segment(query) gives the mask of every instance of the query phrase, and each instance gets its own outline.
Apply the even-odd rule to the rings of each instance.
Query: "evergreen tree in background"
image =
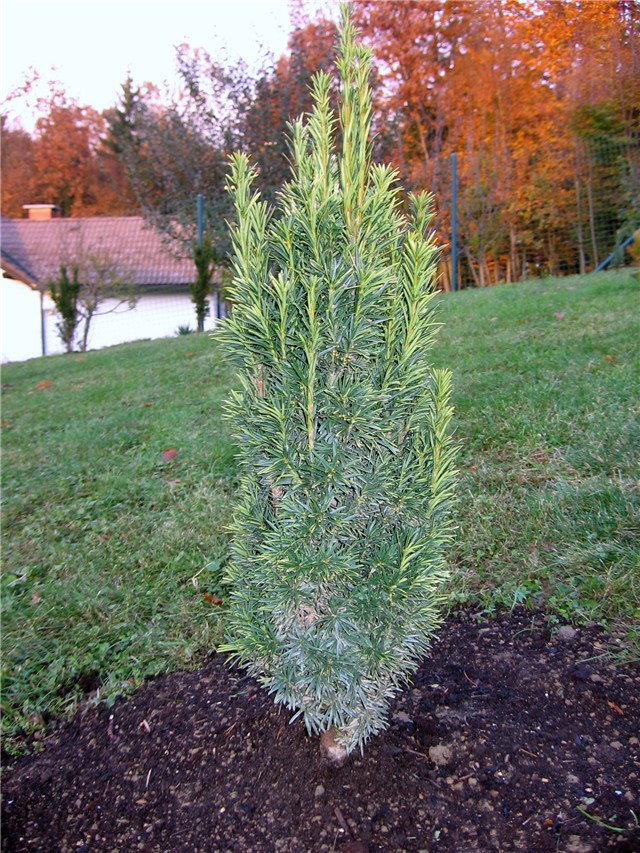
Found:
[[[426,231],[432,214],[429,196],[412,197],[409,220],[400,212],[400,195],[392,169],[371,165],[370,52],[357,43],[347,9],[343,11],[339,51],[341,152],[334,151],[334,120],[329,107],[330,77],[322,72],[315,77],[314,108],[306,123],[299,119],[292,127],[292,177],[281,194],[277,217],[250,187],[256,176],[243,153],[233,157],[230,185],[238,217],[232,235],[235,251],[234,310],[225,331],[227,348],[240,369],[241,388],[228,405],[240,450],[241,482],[232,557],[226,579],[231,589],[225,650],[229,652],[283,704],[302,716],[309,732],[320,733],[338,761],[384,727],[389,700],[416,668],[437,626],[441,583],[447,576],[442,552],[450,537],[449,507],[454,479],[454,453],[449,431],[451,373],[431,368],[429,354],[437,324],[433,315],[433,283],[439,249]]]
[[[72,267],[72,274],[70,279],[66,266],[61,265],[59,278],[50,282],[50,294],[60,318],[56,326],[60,337],[68,353],[73,351],[73,346],[76,333],[81,317],[78,304],[81,289],[81,285],[78,279],[79,272],[77,266]]]
[[[210,311],[209,298],[211,294],[211,283],[214,270],[215,258],[210,237],[207,233],[201,245],[196,244],[193,250],[194,262],[196,269],[196,279],[190,286],[191,298],[196,311],[197,332],[204,332],[204,322]]]

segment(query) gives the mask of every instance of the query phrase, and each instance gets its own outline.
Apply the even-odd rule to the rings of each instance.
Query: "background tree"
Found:
[[[312,75],[320,66],[330,67],[334,54],[335,26],[323,20],[316,25],[308,23],[294,33],[290,41],[290,53],[253,83],[243,63],[232,65],[213,60],[207,52],[181,44],[176,55],[182,87],[180,94],[168,107],[153,102],[152,94],[135,87],[130,79],[125,82],[118,107],[111,115],[109,137],[111,146],[125,162],[128,178],[145,217],[167,237],[168,245],[179,254],[193,254],[198,276],[192,287],[198,328],[202,330],[213,271],[228,263],[231,251],[227,223],[235,215],[226,188],[229,153],[240,146],[254,154],[260,169],[260,185],[267,198],[273,201],[285,178],[283,166],[287,123],[296,115],[311,108],[310,85]],[[196,200],[199,193],[203,196],[205,247],[196,249]]]
[[[71,279],[65,265],[61,265],[59,279],[49,282],[50,292],[60,318],[56,326],[60,337],[68,353],[73,351],[74,342],[79,321],[78,300],[81,286],[78,280],[78,267],[72,267]]]
[[[198,331],[202,331],[208,314],[213,270],[226,262],[230,251],[226,222],[232,212],[225,186],[228,153],[225,147],[233,130],[233,112],[230,107],[230,92],[238,79],[219,66],[213,66],[209,57],[182,45],[178,51],[179,68],[183,82],[181,97],[166,105],[157,102],[153,87],[135,87],[130,77],[124,82],[119,103],[109,115],[108,147],[124,166],[128,185],[142,213],[151,226],[165,237],[167,248],[177,256],[193,258],[197,275],[190,287]],[[199,248],[197,238],[197,198],[200,193],[204,199],[203,245]]]
[[[123,310],[130,310],[135,306],[138,297],[130,275],[126,274],[119,263],[106,254],[96,253],[82,253],[78,260],[78,273],[81,285],[78,301],[78,308],[82,323],[81,351],[86,352],[91,324],[95,317]]]
[[[204,322],[209,313],[210,308],[208,299],[211,293],[211,283],[215,268],[210,236],[206,234],[203,238],[202,245],[196,244],[193,251],[196,270],[196,280],[190,287],[192,299],[195,306],[198,332],[204,331]]]
[[[3,216],[19,218],[23,215],[22,205],[29,203],[31,196],[31,182],[33,171],[33,141],[30,135],[20,128],[12,129],[7,126],[7,117],[3,114],[0,118],[0,127],[2,139],[2,156],[0,160],[1,188],[1,211]]]
[[[8,126],[6,115],[2,120],[3,153],[2,162],[2,215],[18,218],[23,215],[22,205],[41,202],[58,205],[64,216],[130,215],[138,210],[127,180],[124,164],[107,139],[108,119],[89,107],[82,107],[68,98],[60,88],[54,87],[48,100],[39,102],[40,114],[32,136],[21,129]]]
[[[128,179],[143,214],[154,228],[166,235],[169,248],[185,256],[192,256],[196,235],[196,199],[200,193],[204,200],[204,231],[209,237],[212,255],[216,264],[222,263],[230,254],[226,222],[232,211],[225,185],[229,154],[238,141],[240,120],[246,100],[246,70],[242,64],[227,66],[214,62],[206,52],[182,44],[176,53],[181,85],[180,93],[167,104],[159,103],[152,88],[135,88],[131,80],[125,82],[119,105],[111,115],[109,135],[111,145],[125,163]]]
[[[301,115],[309,113],[313,107],[311,89],[312,77],[321,70],[335,79],[336,37],[336,25],[331,21],[320,19],[312,22],[300,22],[289,38],[287,53],[278,58],[272,67],[264,70],[255,84],[255,90],[244,115],[240,130],[240,145],[250,156],[256,168],[258,185],[265,198],[272,203],[289,176],[288,157],[288,143],[290,123]],[[337,86],[332,82],[330,97],[333,109],[337,106]]]
[[[100,119],[95,111],[67,101],[63,94],[55,93],[50,102],[47,112],[38,119],[33,145],[33,158],[34,170],[31,185],[31,194],[40,201],[57,205],[64,215],[81,215],[93,210],[96,202],[95,172],[93,154],[99,141]]]
[[[109,255],[84,251],[80,248],[73,251],[73,261],[61,264],[59,280],[49,283],[51,295],[61,319],[56,326],[68,353],[72,352],[76,343],[82,353],[87,350],[91,325],[95,317],[133,307],[138,299],[130,277]],[[72,270],[71,279],[68,274],[68,268]]]
[[[459,211],[459,241],[466,273],[479,285],[536,274],[575,271],[595,266],[593,223],[596,218],[610,250],[623,221],[630,234],[639,208],[637,127],[640,90],[637,55],[640,15],[637,4],[607,0],[601,2],[486,0],[433,3],[355,0],[355,13],[368,41],[375,47],[381,84],[376,105],[386,153],[410,187],[431,187],[440,202],[436,224],[444,239],[449,236],[450,154],[458,152]],[[586,109],[611,111],[612,103],[624,142],[607,154],[613,175],[594,165],[593,146],[585,146],[577,135],[575,116]],[[617,210],[611,201],[619,186]]]
[[[122,93],[120,102],[102,114],[103,123],[100,144],[96,151],[97,176],[99,185],[99,213],[107,212],[111,215],[133,215],[140,212],[140,206],[128,176],[125,154],[128,145],[133,139],[133,130],[140,92],[134,85],[132,79],[128,77],[122,87]]]
[[[250,153],[259,171],[259,185],[266,198],[272,202],[286,179],[286,139],[289,121],[311,108],[310,82],[317,70],[332,70],[335,56],[335,24],[321,18],[317,22],[302,22],[290,37],[287,53],[253,79],[243,63],[225,63],[211,57],[207,51],[184,44],[177,48],[177,66],[181,84],[179,92],[167,106],[155,103],[151,93],[135,87],[131,79],[125,82],[119,104],[111,115],[110,142],[123,159],[137,200],[146,218],[186,254],[191,252],[195,236],[196,195],[203,194],[206,232],[209,236],[216,264],[225,263],[231,252],[226,223],[234,213],[225,187],[229,153],[240,148]],[[335,105],[335,89],[331,99]]]

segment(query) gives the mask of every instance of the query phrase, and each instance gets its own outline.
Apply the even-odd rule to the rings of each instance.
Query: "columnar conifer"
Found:
[[[438,250],[430,233],[431,199],[427,194],[410,197],[410,215],[404,215],[394,171],[371,163],[370,52],[358,43],[347,9],[343,11],[339,55],[341,148],[337,150],[335,120],[329,108],[330,76],[320,73],[314,80],[312,114],[292,124],[292,174],[273,212],[252,188],[255,173],[244,154],[233,156],[230,181],[237,217],[232,233],[235,252],[232,318],[226,323],[226,346],[240,369],[240,386],[228,406],[238,442],[241,474],[231,562],[227,571],[230,600],[225,648],[313,733],[327,732],[347,753],[384,727],[388,701],[414,671],[437,626],[441,584],[447,575],[442,552],[450,537],[449,508],[454,475],[452,442],[449,435],[451,375],[432,367],[429,353],[437,326],[432,305]]]

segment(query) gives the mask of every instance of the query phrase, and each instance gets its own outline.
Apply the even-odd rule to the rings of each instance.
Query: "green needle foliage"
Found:
[[[58,332],[67,352],[72,352],[74,340],[80,317],[78,306],[81,288],[81,284],[78,280],[78,268],[73,266],[71,279],[65,266],[61,266],[59,280],[50,282],[50,290],[52,299],[61,318],[57,325]]]
[[[454,476],[454,454],[449,429],[451,373],[431,368],[429,354],[434,338],[433,287],[438,250],[428,229],[432,200],[424,194],[411,199],[411,217],[403,216],[393,170],[371,164],[370,52],[358,43],[347,10],[343,11],[340,51],[342,149],[336,153],[334,119],[329,108],[330,77],[321,73],[314,79],[314,109],[305,124],[301,119],[292,128],[292,179],[282,192],[277,215],[250,188],[255,175],[243,153],[233,156],[230,184],[238,218],[232,234],[235,251],[234,310],[225,332],[227,348],[240,369],[240,387],[228,406],[240,450],[241,481],[231,562],[227,572],[230,595],[227,641],[224,647],[283,704],[303,717],[309,732],[330,731],[348,753],[384,727],[388,702],[416,668],[438,623],[439,588],[447,575],[442,552],[450,537],[449,510]]]
[[[201,245],[196,244],[193,249],[194,262],[196,269],[196,279],[190,286],[191,297],[196,311],[197,331],[201,333],[204,329],[204,322],[209,313],[209,304],[208,299],[211,289],[211,281],[216,260],[210,235],[206,234]]]

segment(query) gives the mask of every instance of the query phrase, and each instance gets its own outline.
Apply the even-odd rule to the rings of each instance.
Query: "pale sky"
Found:
[[[26,108],[25,98],[6,101],[11,92],[21,85],[32,69],[37,69],[43,81],[31,97],[46,95],[48,80],[60,81],[69,98],[101,111],[117,102],[121,86],[129,72],[136,84],[150,82],[158,85],[175,80],[175,45],[185,42],[208,51],[212,56],[225,51],[230,59],[243,58],[251,67],[256,65],[265,48],[277,56],[285,50],[290,26],[289,0],[108,0],[3,0],[0,4],[0,100],[11,121],[17,118],[25,129],[32,131],[33,120]],[[323,5],[312,1],[306,5],[312,7]]]

